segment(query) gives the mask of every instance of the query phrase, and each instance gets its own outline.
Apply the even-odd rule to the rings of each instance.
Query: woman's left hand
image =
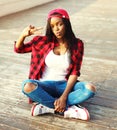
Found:
[[[66,100],[62,95],[61,97],[56,100],[55,100],[54,104],[55,108],[55,111],[60,112],[64,112],[66,108]]]

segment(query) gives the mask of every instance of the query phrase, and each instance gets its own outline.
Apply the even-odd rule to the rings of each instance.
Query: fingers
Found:
[[[64,112],[66,110],[62,109],[55,109],[55,111],[60,112]]]
[[[55,111],[60,112],[64,112],[65,110],[65,109],[58,106],[56,108],[55,106]]]
[[[62,105],[59,100],[57,100],[54,102],[55,110],[55,111],[60,112],[64,112],[65,110],[65,105]]]
[[[21,34],[22,37],[25,37],[33,35],[42,35],[42,33],[43,27],[39,27],[37,28],[34,26],[30,25],[25,28],[24,29]]]
[[[35,29],[40,30],[44,29],[44,27],[38,27]]]
[[[37,28],[34,26],[30,25],[29,28],[29,34],[31,35],[38,34],[38,35],[42,34],[43,28],[44,27],[37,27]]]
[[[54,105],[55,106],[57,106],[57,100],[55,100]]]

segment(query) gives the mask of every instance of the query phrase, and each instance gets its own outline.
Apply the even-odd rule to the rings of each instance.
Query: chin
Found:
[[[60,36],[56,36],[57,39],[62,39],[64,37]]]

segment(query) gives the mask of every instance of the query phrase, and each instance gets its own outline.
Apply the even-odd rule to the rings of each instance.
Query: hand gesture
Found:
[[[36,28],[35,26],[29,25],[31,26],[26,27],[23,31],[21,35],[24,37],[26,37],[32,35],[38,35],[42,34],[43,27],[40,27]]]

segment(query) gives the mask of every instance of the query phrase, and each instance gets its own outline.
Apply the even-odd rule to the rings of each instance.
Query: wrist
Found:
[[[20,36],[21,39],[25,39],[27,36],[22,34]]]
[[[62,94],[62,96],[60,96],[64,99],[62,100],[67,100],[68,94]]]

